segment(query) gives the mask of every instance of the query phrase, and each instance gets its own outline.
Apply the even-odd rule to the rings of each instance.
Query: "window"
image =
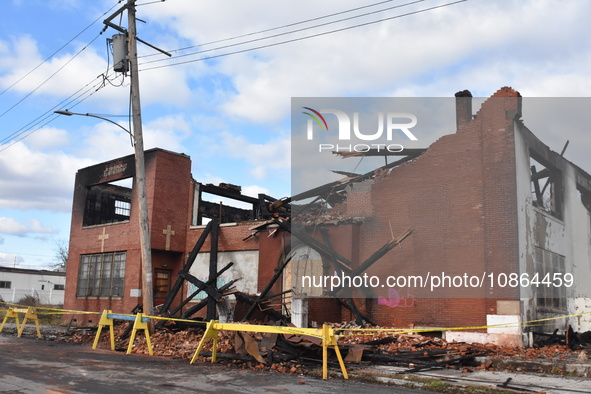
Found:
[[[550,165],[541,164],[542,158],[539,162],[533,157],[534,153],[530,157],[531,183],[532,205],[550,214],[558,219],[562,219],[562,179],[561,172],[557,169]]]
[[[535,248],[535,268],[537,276],[538,285],[532,287],[536,290],[537,309],[546,312],[561,312],[566,310],[566,286],[563,285],[559,287],[554,286],[555,275],[564,278],[565,270],[565,257],[555,253],[536,247]]]
[[[285,290],[291,289],[295,295],[305,294],[310,297],[317,297],[322,296],[323,291],[323,287],[313,285],[323,274],[323,265],[322,258],[318,252],[310,247],[306,246],[299,246],[292,251],[293,256],[285,271]],[[305,280],[304,277],[311,278]]]
[[[0,281],[0,288],[5,289],[10,289],[11,287],[11,281]]]
[[[224,183],[220,183],[218,187],[211,184],[203,185],[196,182],[194,190],[194,196],[192,218],[192,225],[204,225],[214,218],[218,218],[219,223],[233,223],[257,220],[259,215],[259,199],[242,194],[240,186]]]
[[[109,253],[82,255],[79,272],[77,292],[77,296],[105,297],[110,296],[119,297],[123,296],[123,291],[125,268],[126,252]]]
[[[53,290],[65,290],[65,285],[61,284],[54,284]]]
[[[123,185],[127,182],[128,183],[132,180],[129,178],[122,181],[95,185],[88,187],[84,216],[83,221],[83,226],[91,226],[111,223],[115,223],[129,220],[131,211],[132,189]]]
[[[131,204],[129,201],[115,200],[115,214],[119,216],[123,216],[129,218],[130,216]]]

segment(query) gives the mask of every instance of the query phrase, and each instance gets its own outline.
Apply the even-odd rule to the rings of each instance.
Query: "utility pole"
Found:
[[[143,273],[142,278],[142,294],[143,312],[150,315],[153,313],[153,290],[152,267],[151,245],[148,214],[147,195],[145,179],[145,166],[143,136],[139,87],[139,75],[137,59],[137,43],[136,39],[137,33],[136,29],[135,0],[128,0],[127,4],[128,22],[128,40],[130,61],[131,95],[131,99],[134,137],[136,176],[135,178],[137,198],[139,209],[140,242],[142,269]],[[152,324],[150,330],[153,331]]]
[[[139,41],[171,57],[171,55],[138,38],[136,27],[136,13],[135,6],[136,0],[127,0],[127,3],[104,21],[106,28],[111,27],[120,32],[127,35],[128,39],[130,70],[131,99],[133,126],[133,133],[135,152],[135,186],[137,199],[136,203],[139,210],[139,224],[142,272],[142,296],[143,312],[149,315],[153,314],[153,286],[151,245],[149,225],[145,172],[145,163],[139,85],[139,75],[137,57],[137,42]],[[117,15],[121,14],[126,9],[128,14],[128,27],[127,31],[111,22]],[[153,322],[149,321],[149,330],[153,332]]]

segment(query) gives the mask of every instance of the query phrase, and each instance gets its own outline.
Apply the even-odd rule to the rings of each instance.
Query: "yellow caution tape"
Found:
[[[522,326],[526,327],[530,325],[530,323],[534,323],[557,320],[566,318],[582,316],[591,314],[591,312],[584,312],[582,313],[565,315],[522,322],[508,323],[503,323],[492,325],[457,327],[426,328],[422,329],[417,328],[401,329],[383,328],[363,329],[347,328],[339,329],[335,328],[335,330],[344,332],[351,331],[360,332],[360,334],[340,334],[337,336],[341,337],[357,335],[364,335],[363,331],[367,333],[366,335],[373,335],[369,333],[390,332],[395,333],[409,333],[443,331],[452,331],[467,330],[484,329],[498,327],[511,327]]]

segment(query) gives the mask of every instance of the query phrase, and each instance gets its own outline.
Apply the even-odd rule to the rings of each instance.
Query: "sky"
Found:
[[[204,183],[229,183],[241,185],[244,194],[254,195],[261,192],[280,198],[290,195],[290,118],[292,97],[452,97],[456,91],[469,89],[475,97],[488,97],[504,85],[516,89],[525,97],[577,97],[578,113],[587,113],[591,86],[591,29],[588,22],[591,2],[538,0],[483,0],[363,1],[359,0],[282,2],[267,0],[238,1],[218,0],[137,1],[138,37],[174,55],[170,58],[141,43],[139,47],[139,76],[145,149],[158,147],[191,155],[193,178]],[[56,110],[98,114],[129,128],[129,78],[111,71],[112,59],[106,40],[118,33],[101,22],[124,4],[114,0],[4,0],[0,21],[0,265],[27,268],[48,268],[55,264],[56,245],[69,239],[74,176],[79,168],[134,153],[127,134],[118,127],[96,118],[77,116],[68,117],[52,114]],[[588,156],[591,138],[584,127],[565,127],[563,114],[547,111],[548,120],[529,128],[553,149],[559,152],[567,139],[572,141],[564,156],[591,173],[591,160]],[[358,162],[344,160],[342,169],[354,170]],[[126,18],[115,17],[113,23],[126,27]]]

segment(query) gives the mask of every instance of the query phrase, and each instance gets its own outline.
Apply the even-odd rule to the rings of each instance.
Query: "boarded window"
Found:
[[[312,285],[319,282],[323,274],[323,265],[321,256],[317,251],[307,246],[301,246],[293,250],[293,256],[291,260],[288,264],[285,271],[285,290],[293,290],[293,295],[301,295],[305,294],[310,297],[315,297],[322,296],[323,290],[321,286]]]
[[[125,273],[126,252],[115,252],[111,253],[103,253],[86,255],[82,255],[79,272],[77,291],[77,296],[107,297],[110,296],[119,297],[123,296],[124,277]]]

